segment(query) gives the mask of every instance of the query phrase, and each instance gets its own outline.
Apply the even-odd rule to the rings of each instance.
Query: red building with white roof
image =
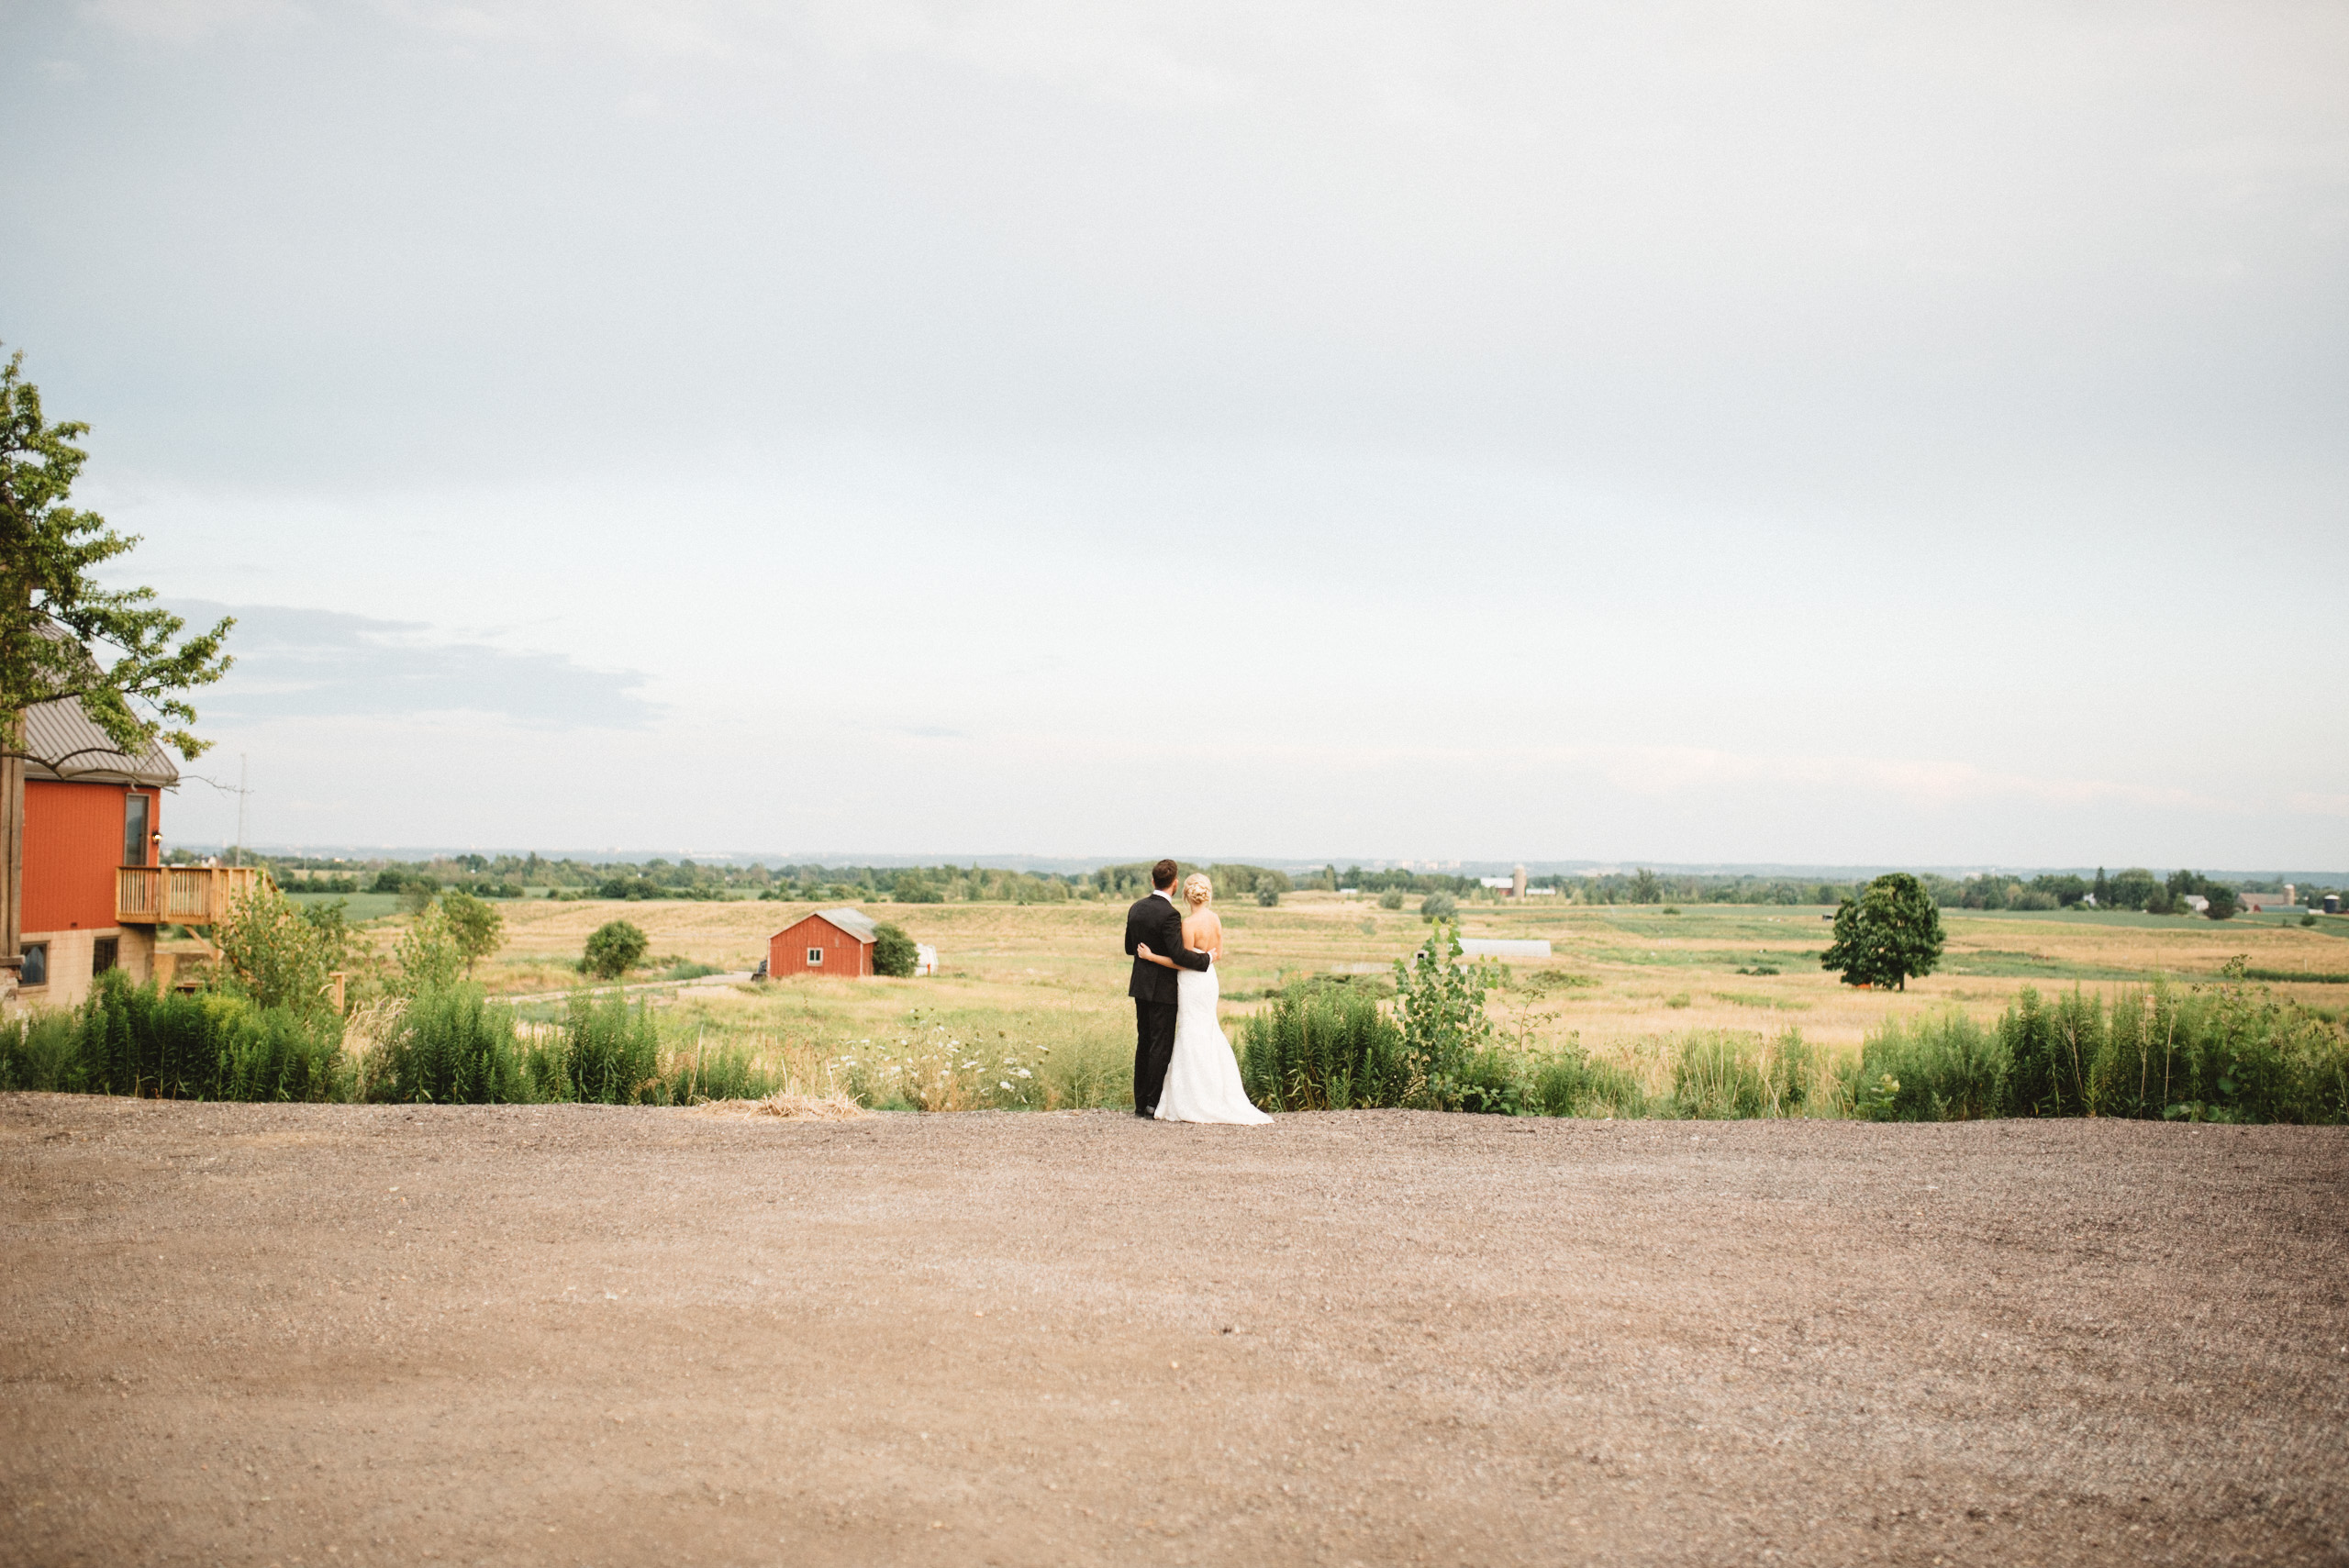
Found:
[[[874,975],[873,953],[878,932],[874,921],[855,909],[841,907],[812,913],[770,938],[768,973],[773,977],[801,973],[856,977]]]

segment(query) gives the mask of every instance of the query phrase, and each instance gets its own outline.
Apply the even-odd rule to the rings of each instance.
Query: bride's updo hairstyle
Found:
[[[1202,907],[1212,899],[1212,884],[1210,880],[1204,873],[1195,873],[1184,881],[1183,889],[1186,900],[1194,908]]]

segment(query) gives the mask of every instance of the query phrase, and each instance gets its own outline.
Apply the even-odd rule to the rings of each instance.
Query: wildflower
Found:
[[[1018,1069],[1018,1076],[1024,1078],[1032,1078],[1033,1075],[1030,1069],[1024,1068]]]
[[[1011,1091],[1013,1087],[1008,1082],[999,1081],[999,1087],[1008,1092]]]

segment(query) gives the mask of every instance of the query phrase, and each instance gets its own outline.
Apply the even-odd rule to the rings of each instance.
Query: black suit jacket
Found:
[[[1204,971],[1210,967],[1208,954],[1188,951],[1183,941],[1181,917],[1171,901],[1154,893],[1130,906],[1124,938],[1124,951],[1134,956],[1139,943],[1147,943],[1154,953],[1190,970]],[[1174,971],[1135,957],[1129,989],[1130,998],[1171,1005],[1178,1000],[1177,975]]]

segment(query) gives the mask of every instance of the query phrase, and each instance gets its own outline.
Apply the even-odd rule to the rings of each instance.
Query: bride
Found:
[[[1155,1113],[1158,1119],[1254,1125],[1273,1119],[1248,1101],[1232,1050],[1218,1021],[1219,977],[1213,965],[1203,971],[1186,970],[1140,944],[1136,956],[1177,971],[1178,1007],[1175,1039]],[[1205,873],[1192,873],[1181,889],[1189,909],[1182,923],[1184,946],[1220,961],[1222,932],[1219,917],[1211,908],[1212,884]]]

